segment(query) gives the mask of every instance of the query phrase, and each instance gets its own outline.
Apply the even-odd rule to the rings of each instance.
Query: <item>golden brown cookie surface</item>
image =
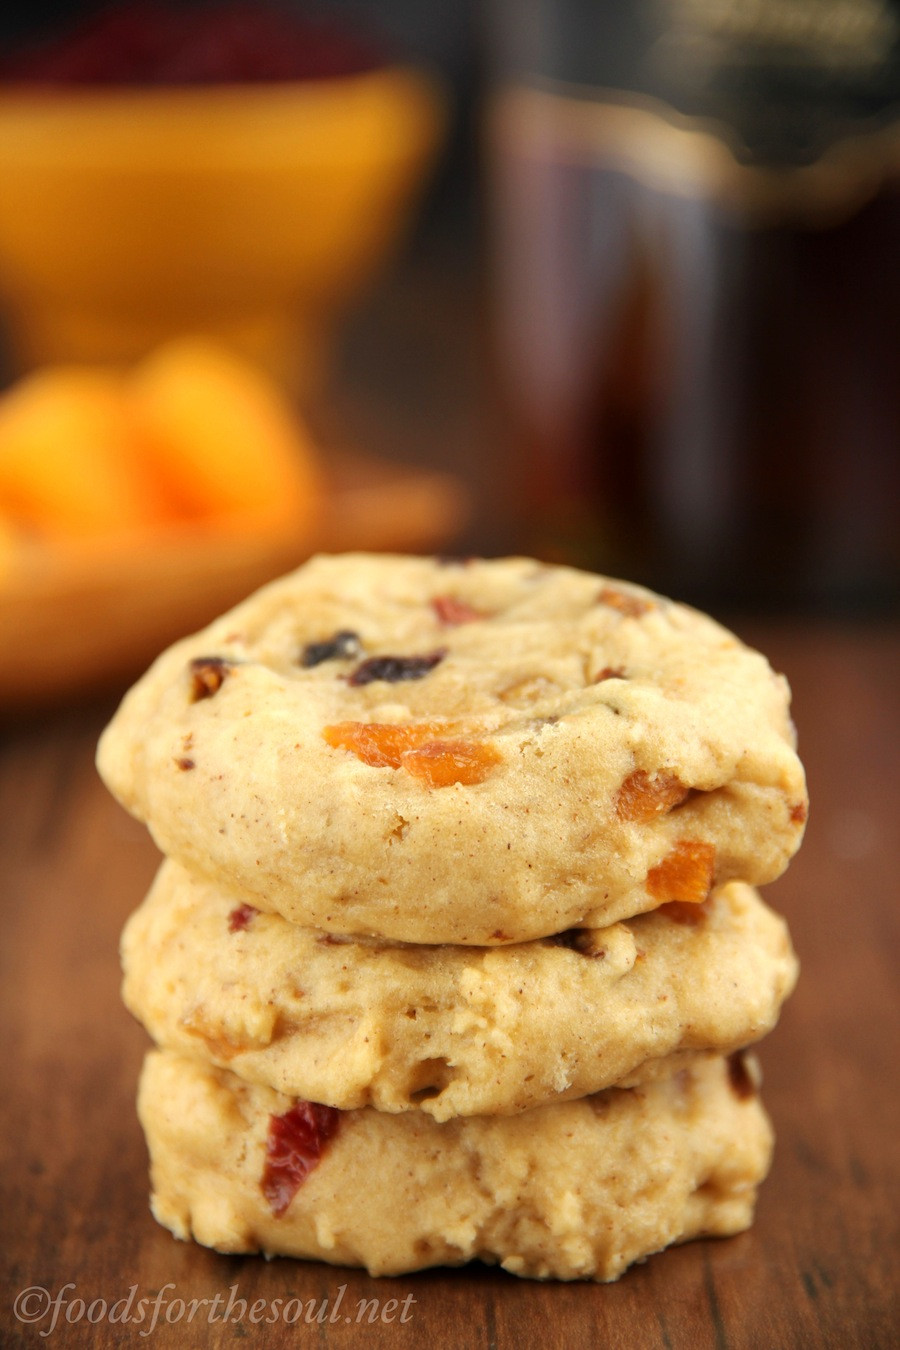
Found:
[[[231,1069],[244,1079],[344,1109],[371,1106],[388,1113],[419,1109],[441,1121],[457,1115],[508,1114],[550,1102],[584,1096],[625,1080],[650,1077],[675,1054],[710,1050],[725,1054],[769,1032],[797,974],[785,923],[748,886],[731,882],[703,906],[665,907],[627,922],[500,949],[401,945],[370,939],[339,940],[254,909],[166,862],[143,906],[131,918],[123,935],[124,999],[159,1044]]]
[[[751,1221],[757,1186],[769,1168],[771,1130],[742,1063],[711,1056],[654,1083],[501,1118],[476,1117],[439,1124],[418,1112],[395,1116],[370,1110],[323,1114],[267,1088],[248,1086],[232,1074],[168,1052],[153,1051],[147,1057],[139,1094],[139,1110],[150,1148],[154,1214],[171,1232],[226,1252],[262,1251],[366,1267],[373,1275],[394,1274],[479,1258],[526,1277],[612,1280],[639,1258],[696,1235],[728,1235],[745,1229]]]
[[[795,753],[786,684],[761,657],[703,615],[632,586],[520,558],[446,565],[434,559],[347,555],[315,559],[164,654],[126,698],[101,742],[98,763],[106,782],[127,808],[146,821],[161,848],[187,866],[299,924],[338,933],[375,935],[402,941],[483,945],[525,941],[580,925],[603,926],[671,901],[696,903],[729,878],[760,885],[779,875],[800,842],[807,808],[803,772]]]

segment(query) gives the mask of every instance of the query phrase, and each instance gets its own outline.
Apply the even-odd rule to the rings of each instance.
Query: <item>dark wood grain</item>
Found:
[[[157,857],[148,837],[108,797],[92,769],[93,747],[109,708],[96,706],[8,728],[0,758],[0,838],[2,842],[2,992],[7,1072],[2,1096],[3,1272],[0,1337],[2,1345],[129,1346],[280,1346],[518,1347],[689,1350],[886,1350],[900,1341],[897,1277],[900,1148],[897,1129],[900,773],[900,635],[888,630],[758,626],[744,631],[790,676],[813,804],[806,844],[788,874],[766,894],[789,919],[802,964],[802,978],[775,1034],[763,1044],[764,1096],[778,1134],[776,1158],[751,1231],[733,1240],[692,1243],[657,1256],[610,1286],[529,1283],[483,1267],[378,1281],[358,1272],[305,1263],[224,1257],[172,1239],[147,1212],[146,1152],[134,1111],[134,1084],[147,1039],[118,1002],[117,932],[151,880]],[[68,1302],[52,1335],[40,1339],[50,1320],[27,1326],[14,1317],[13,1301],[20,1290],[39,1285],[54,1294],[70,1283],[66,1298],[115,1303],[136,1286],[136,1297],[186,1300],[241,1298],[248,1303],[298,1298],[338,1320],[296,1325],[208,1322],[208,1306],[199,1306],[194,1321],[137,1325],[110,1322],[65,1321]],[[355,1324],[359,1299],[398,1299],[391,1323]]]

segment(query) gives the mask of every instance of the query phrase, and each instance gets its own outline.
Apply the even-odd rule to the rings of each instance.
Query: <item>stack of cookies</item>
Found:
[[[175,1234],[229,1252],[263,1250],[394,1273],[481,1258],[524,1276],[611,1280],[642,1256],[699,1234],[731,1234],[747,1227],[773,1145],[752,1057],[743,1052],[772,1028],[798,971],[785,926],[753,889],[780,875],[801,840],[807,804],[784,684],[763,659],[705,616],[633,586],[525,559],[464,561],[349,555],[317,558],[164,654],[125,699],[100,744],[99,771],[120,801],[147,824],[166,857],[150,893],[123,933],[124,1000],[157,1042],[143,1071],[138,1104],[151,1155],[154,1215]]]

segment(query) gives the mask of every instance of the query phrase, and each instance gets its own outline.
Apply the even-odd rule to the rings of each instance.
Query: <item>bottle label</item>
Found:
[[[900,172],[900,15],[895,0],[648,0],[630,5],[564,4],[556,8],[551,42],[546,31],[534,52],[514,53],[508,86],[496,97],[490,120],[492,134],[509,147],[531,137],[546,150],[575,162],[616,167],[665,192],[707,196],[766,225],[782,219],[817,225],[833,224],[852,214]]]

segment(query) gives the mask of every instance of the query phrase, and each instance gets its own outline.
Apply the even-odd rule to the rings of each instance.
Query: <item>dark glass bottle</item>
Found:
[[[704,604],[885,605],[897,600],[900,578],[900,15],[890,0],[658,0],[600,3],[513,0],[495,5],[495,84],[488,121],[498,332],[526,548],[630,577]]]

